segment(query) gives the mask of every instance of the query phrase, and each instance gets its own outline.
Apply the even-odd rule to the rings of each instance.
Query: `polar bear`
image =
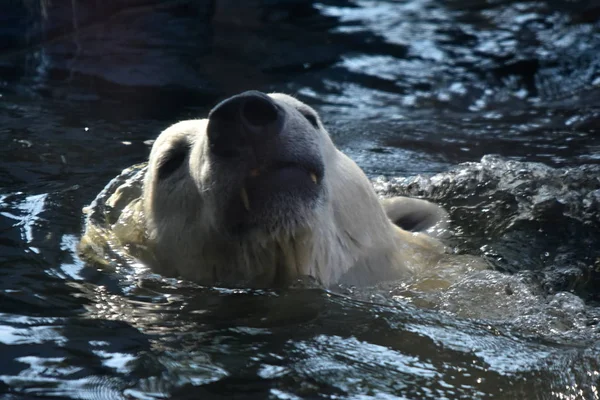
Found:
[[[352,160],[336,148],[315,110],[293,97],[279,93],[266,94],[256,91],[248,91],[224,100],[212,109],[207,118],[176,123],[162,132],[153,145],[144,182],[141,203],[145,224],[146,244],[153,258],[145,260],[154,271],[169,276],[179,276],[202,284],[235,287],[271,287],[285,285],[304,276],[310,276],[326,287],[336,284],[367,285],[386,280],[406,279],[419,270],[435,264],[445,252],[443,244],[435,238],[417,231],[444,226],[448,215],[442,208],[427,201],[400,197],[380,201],[366,175]]]

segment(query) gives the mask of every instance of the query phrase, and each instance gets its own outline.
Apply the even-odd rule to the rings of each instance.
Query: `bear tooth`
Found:
[[[244,206],[247,211],[250,211],[250,204],[247,192],[245,188],[242,188],[240,194],[242,202]]]
[[[317,177],[315,173],[310,173],[311,181],[312,179],[313,183],[317,184]]]

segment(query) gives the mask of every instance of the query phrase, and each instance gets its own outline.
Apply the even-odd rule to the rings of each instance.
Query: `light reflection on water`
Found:
[[[249,15],[196,36],[189,34],[201,21],[193,18],[185,33],[204,47],[190,54],[190,44],[161,37],[144,60],[160,59],[170,66],[156,74],[139,74],[126,60],[140,60],[140,40],[131,48],[123,31],[112,58],[104,55],[95,40],[87,56],[63,63],[71,44],[68,34],[31,51],[24,68],[18,55],[0,56],[0,139],[0,350],[0,393],[12,396],[48,396],[92,399],[211,398],[237,395],[246,398],[600,398],[600,316],[597,291],[586,298],[567,284],[559,291],[544,291],[535,285],[534,272],[571,276],[581,263],[594,262],[598,240],[588,216],[578,214],[557,223],[582,244],[575,245],[546,226],[524,229],[525,237],[472,235],[473,242],[456,244],[511,265],[519,265],[525,271],[493,272],[470,276],[439,298],[414,299],[401,287],[361,291],[350,289],[338,294],[318,289],[263,291],[205,288],[152,274],[142,266],[116,263],[111,271],[84,264],[74,252],[82,227],[81,209],[123,168],[146,159],[149,141],[175,120],[202,116],[219,98],[247,88],[293,92],[319,110],[336,143],[372,177],[438,173],[465,161],[478,161],[486,154],[497,153],[514,160],[541,161],[572,174],[578,165],[599,163],[598,120],[598,26],[573,4],[565,11],[554,2],[499,2],[489,5],[419,0],[403,1],[315,3],[316,13],[287,26],[285,7],[266,10],[276,23],[263,30],[260,19]],[[460,198],[470,210],[454,229],[458,237],[467,238],[472,224],[484,225],[513,204],[502,195],[492,205],[473,195]],[[235,57],[252,52],[276,56],[255,64]],[[184,82],[192,74],[189,87],[177,90],[160,86],[165,82]],[[598,177],[589,176],[574,185],[585,186]],[[574,278],[574,282],[594,281],[596,275]],[[569,202],[569,191],[559,202],[580,211]],[[544,271],[557,252],[561,258]],[[138,24],[126,24],[135,35]],[[418,299],[434,309],[418,307]]]

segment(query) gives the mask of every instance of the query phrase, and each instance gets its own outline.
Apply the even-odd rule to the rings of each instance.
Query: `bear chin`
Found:
[[[297,166],[286,166],[267,170],[256,176],[250,176],[245,182],[238,195],[233,195],[226,207],[224,226],[229,228],[232,234],[240,236],[253,234],[257,232],[273,235],[282,234],[306,227],[314,216],[315,211],[324,195],[324,189],[315,174],[310,172],[305,168]]]

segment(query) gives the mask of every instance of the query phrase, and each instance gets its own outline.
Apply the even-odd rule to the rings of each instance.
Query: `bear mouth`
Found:
[[[318,196],[323,179],[324,173],[322,165],[315,163],[276,162],[266,166],[250,169],[240,191],[239,198],[244,209],[248,212],[259,211],[266,207],[274,210],[284,205],[277,202],[289,201],[293,202],[305,202]]]

